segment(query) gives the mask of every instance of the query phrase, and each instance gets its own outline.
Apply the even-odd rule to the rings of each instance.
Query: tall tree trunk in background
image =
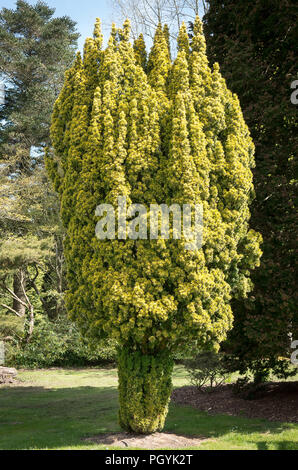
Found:
[[[22,280],[23,282],[25,287],[26,283],[24,271],[20,270],[14,274],[13,287],[14,294],[21,300],[25,303],[26,303],[26,298],[23,291],[22,286]],[[15,299],[13,299],[13,308],[19,315],[24,316],[25,316],[26,312],[26,306],[22,304],[19,300]]]
[[[30,303],[28,311],[28,325],[26,333],[26,342],[29,343],[31,339],[33,332],[35,323],[34,308],[32,304]]]

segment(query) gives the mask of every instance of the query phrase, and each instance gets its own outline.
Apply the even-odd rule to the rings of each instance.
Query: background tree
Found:
[[[296,286],[297,272],[297,214],[295,200],[297,184],[297,163],[294,156],[297,151],[297,108],[290,102],[291,82],[297,78],[297,4],[291,1],[271,1],[259,0],[255,2],[228,0],[208,0],[209,10],[204,19],[209,55],[212,62],[219,62],[229,87],[239,95],[244,115],[256,145],[256,166],[254,170],[256,199],[252,212],[252,226],[264,236],[262,265],[253,275],[255,289],[248,299],[234,305],[235,325],[226,347],[237,360],[233,367],[242,371],[254,370],[256,379],[265,378],[271,369],[277,373],[287,370],[288,360],[282,362],[281,358],[291,358],[291,340],[298,338],[297,292]]]
[[[78,36],[75,32],[75,23],[67,17],[59,18],[52,18],[55,10],[50,8],[43,2],[38,2],[33,6],[22,0],[18,0],[15,10],[3,8],[0,15],[0,34],[1,44],[0,73],[6,86],[5,99],[5,104],[1,109],[1,138],[0,145],[1,156],[4,161],[13,156],[15,161],[10,161],[10,166],[14,163],[12,170],[30,172],[31,166],[37,162],[31,157],[31,151],[33,147],[39,147],[49,145],[49,128],[51,116],[52,105],[62,85],[65,68],[73,61],[74,49]]]
[[[39,302],[43,300],[37,283],[39,274],[39,270],[43,268],[43,264],[46,258],[50,256],[50,241],[42,240],[41,241],[34,237],[27,237],[21,238],[11,238],[3,242],[0,249],[0,261],[1,265],[0,274],[0,286],[2,291],[23,307],[23,311],[21,313],[13,307],[2,303],[1,307],[11,312],[24,321],[25,333],[25,341],[29,342],[33,332],[35,320],[35,308],[34,303],[29,293],[32,289],[38,297]],[[11,273],[14,274],[18,268],[19,284],[17,293],[9,287],[9,278]]]
[[[26,320],[28,312],[28,304],[31,296],[38,297],[41,309],[48,315],[50,310],[48,305],[51,298],[55,305],[51,305],[51,310],[57,311],[51,316],[57,316],[57,312],[61,306],[63,290],[61,283],[62,258],[63,254],[61,243],[63,236],[62,228],[58,217],[59,213],[59,205],[55,194],[49,184],[44,169],[40,167],[35,169],[31,176],[20,175],[14,178],[3,177],[1,188],[0,226],[1,240],[0,248],[2,264],[1,269],[1,293],[0,302],[2,310],[15,314],[20,319]],[[36,283],[31,280],[37,274]]]
[[[16,10],[3,8],[0,13],[0,75],[5,84],[5,96],[4,103],[0,105],[0,227],[5,255],[11,254],[11,263],[9,263],[9,275],[5,275],[5,287],[2,292],[5,297],[8,288],[13,291],[12,302],[9,310],[21,317],[25,315],[29,299],[27,288],[32,290],[32,280],[29,275],[28,265],[32,266],[33,260],[40,259],[41,253],[26,257],[30,262],[21,262],[22,258],[14,256],[18,243],[29,250],[32,239],[38,238],[40,244],[44,240],[52,239],[52,257],[46,259],[50,263],[54,259],[61,259],[61,239],[62,235],[58,215],[58,205],[55,195],[49,186],[44,169],[44,147],[50,144],[49,129],[53,104],[62,86],[65,71],[73,59],[78,35],[75,31],[75,23],[67,17],[53,18],[55,10],[50,8],[43,2],[37,2],[34,6],[20,0],[16,4]]]
[[[120,31],[114,25],[106,50],[100,50],[101,37],[97,22],[94,38],[87,39],[83,59],[78,55],[73,67],[67,72],[64,87],[55,105],[51,135],[56,154],[47,156],[47,168],[61,199],[61,213],[67,233],[65,248],[68,287],[67,298],[68,311],[84,333],[97,338],[109,336],[119,343],[118,365],[119,373],[120,423],[123,428],[142,433],[153,432],[163,427],[171,392],[172,355],[194,339],[201,348],[218,349],[232,325],[231,298],[245,296],[251,288],[250,272],[260,261],[259,235],[248,228],[250,215],[248,207],[253,195],[252,172],[254,147],[242,115],[237,97],[228,90],[217,66],[209,68],[201,22],[197,16],[193,41],[187,48],[184,24],[181,30],[178,56],[173,65],[170,60],[167,39],[160,24],[157,29],[145,74],[135,55],[129,39],[130,29],[128,21]],[[204,211],[204,249],[185,250],[185,240],[139,240],[137,220],[131,221],[128,228],[132,231],[135,223],[135,240],[126,238],[119,228],[120,240],[97,240],[95,233],[98,220],[96,207],[103,202],[118,207],[118,196],[126,196],[128,205],[141,202],[148,210],[151,204],[202,204]]]

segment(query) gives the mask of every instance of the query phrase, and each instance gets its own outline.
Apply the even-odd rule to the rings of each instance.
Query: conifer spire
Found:
[[[130,22],[128,19],[126,19],[123,25],[123,28],[118,30],[119,34],[119,38],[123,41],[128,42],[130,38],[131,27]]]
[[[89,96],[89,106],[91,107],[92,104],[94,91],[98,84],[98,70],[100,59],[100,52],[98,48],[98,44],[97,44],[95,39],[91,38],[87,38],[85,42],[84,49],[83,59],[85,78],[86,76],[86,92]]]
[[[102,48],[103,40],[103,36],[102,31],[101,22],[100,18],[97,18],[96,21],[94,29],[94,34],[93,34],[95,42],[99,52]]]
[[[187,58],[190,52],[190,48],[189,39],[186,26],[184,22],[183,22],[181,27],[179,31],[178,40],[178,51],[184,51],[187,56]]]
[[[136,61],[145,71],[146,69],[147,61],[147,57],[146,46],[142,32],[134,42],[134,50]]]
[[[203,30],[203,24],[199,16],[196,16],[193,29],[193,36],[191,44],[192,50],[197,52],[201,54],[206,54],[206,42]]]
[[[212,76],[206,53],[206,44],[204,36],[202,23],[199,17],[197,15],[194,25],[193,37],[191,43],[191,53],[189,57],[190,81],[190,85],[192,92],[196,111],[198,114],[201,122],[208,120],[205,110],[206,106],[206,102],[212,91]]]
[[[163,28],[163,32],[166,43],[168,47],[169,55],[170,60],[171,58],[171,49],[170,36],[170,32],[169,28],[167,24],[165,24]]]
[[[157,90],[164,92],[166,92],[166,84],[171,65],[169,53],[169,49],[165,38],[161,24],[159,24],[154,37],[153,46],[149,55],[148,64],[148,78],[151,85]]]

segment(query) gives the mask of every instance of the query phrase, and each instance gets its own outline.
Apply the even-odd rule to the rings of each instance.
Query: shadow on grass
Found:
[[[57,388],[29,387],[19,386],[0,389],[0,449],[35,449],[100,448],[92,443],[87,443],[82,439],[103,433],[116,432],[120,431],[117,418],[118,410],[117,391],[116,387],[97,387],[83,386],[71,388]],[[280,436],[281,440],[276,439],[275,435],[295,429],[298,436],[298,426],[285,423],[273,423],[263,420],[254,420],[240,417],[228,416],[210,416],[206,413],[189,407],[171,405],[165,431],[188,436],[199,436],[214,439],[227,439],[227,436],[235,435],[236,442],[240,434],[247,442],[255,442],[256,448],[263,449],[269,448],[271,435],[277,449],[293,449],[296,444],[284,436]],[[255,434],[262,436],[256,439]]]
[[[297,442],[282,440],[284,441],[279,441],[275,442],[275,450],[297,450],[298,447]],[[257,445],[258,450],[269,450],[271,449],[270,444],[271,444],[270,441],[264,441],[262,442],[258,442]]]

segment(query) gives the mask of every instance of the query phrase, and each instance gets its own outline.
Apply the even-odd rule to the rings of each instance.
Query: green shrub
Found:
[[[6,357],[6,364],[10,366],[26,368],[62,367],[96,365],[106,362],[116,361],[116,343],[110,340],[100,341],[95,345],[90,346],[87,341],[82,339],[80,334],[74,324],[65,318],[61,318],[54,322],[50,321],[44,315],[39,315],[36,319],[35,329],[32,337],[29,343],[25,344],[21,342],[15,345],[11,345],[7,346]]]
[[[22,337],[24,329],[24,319],[8,314],[1,313],[0,316],[0,341],[6,340],[4,339],[7,338],[12,338],[16,341]]]
[[[202,352],[192,359],[187,359],[183,361],[189,376],[191,384],[198,388],[201,391],[205,390],[208,391],[213,391],[221,385],[228,379],[229,375],[225,365],[223,355],[212,352]]]

